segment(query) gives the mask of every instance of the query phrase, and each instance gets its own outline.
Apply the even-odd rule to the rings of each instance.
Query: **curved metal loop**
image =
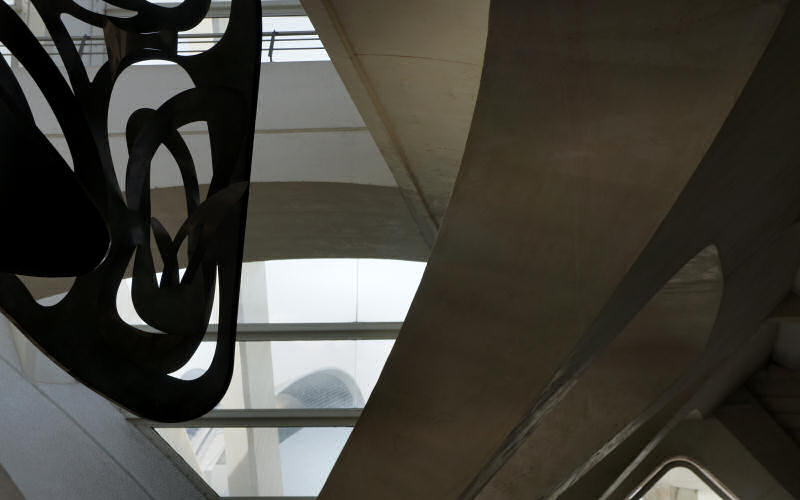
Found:
[[[155,420],[174,422],[194,418],[212,409],[225,393],[232,373],[238,299],[261,48],[261,8],[259,0],[233,0],[228,30],[219,43],[204,53],[186,57],[176,55],[176,33],[200,23],[211,0],[188,0],[173,9],[138,0],[112,0],[113,5],[138,12],[128,19],[111,18],[87,11],[70,0],[34,0],[66,65],[71,87],[22,21],[6,4],[0,5],[0,40],[31,74],[53,110],[66,137],[76,171],[48,167],[38,177],[13,177],[16,157],[8,157],[15,141],[26,144],[38,135],[13,72],[0,61],[0,102],[14,103],[14,113],[0,113],[0,141],[0,192],[13,193],[46,186],[65,207],[84,195],[84,207],[93,209],[101,225],[86,225],[85,220],[66,217],[64,225],[84,223],[87,239],[106,237],[107,246],[90,268],[81,268],[71,289],[57,305],[40,307],[15,275],[0,271],[0,308],[33,342],[77,379],[134,413]],[[150,59],[165,59],[179,63],[191,76],[196,88],[178,94],[156,110],[140,109],[130,117],[127,133],[129,157],[124,197],[117,181],[108,141],[107,118],[112,89],[119,75],[133,63]],[[174,238],[150,212],[150,161],[162,143],[178,162],[186,198],[187,218]],[[60,19],[65,13],[104,29],[111,58],[90,82]],[[218,281],[220,314],[217,345],[210,368],[200,377],[186,382],[168,375],[187,361],[205,334]],[[177,129],[195,121],[207,121],[212,154],[212,176],[207,199],[202,202],[192,154]],[[139,315],[162,333],[145,332],[123,322],[116,309],[116,293],[133,258],[133,301]],[[47,231],[37,232],[36,220],[26,220],[26,234],[9,236],[30,240],[34,247],[50,244]],[[165,267],[160,287],[155,274],[150,232]],[[72,265],[85,249],[79,240],[74,249],[62,244],[63,260]],[[178,251],[186,241],[189,262],[182,279],[178,279]],[[24,258],[19,264],[51,276],[41,258]],[[31,126],[12,129],[19,120]]]

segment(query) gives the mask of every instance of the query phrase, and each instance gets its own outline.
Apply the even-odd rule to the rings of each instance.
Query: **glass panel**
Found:
[[[372,322],[403,321],[418,286],[426,263],[409,261],[373,259],[298,259],[270,261],[266,262],[267,299],[270,322],[278,323],[347,322]]]
[[[359,259],[357,263],[357,298],[358,302],[357,321],[364,322],[387,322],[392,321],[403,322],[418,287],[426,264],[418,262],[397,260]]]
[[[357,341],[292,341],[270,342],[241,342],[237,344],[234,372],[230,387],[217,408],[223,409],[314,408],[362,408],[371,393],[385,363],[394,341],[390,340],[361,340]],[[214,351],[214,342],[204,342],[188,364],[171,375],[179,378],[194,379],[201,375],[210,364]]]
[[[240,323],[297,323],[403,322],[425,268],[425,262],[373,259],[298,259],[247,263],[243,265],[239,318]],[[140,325],[144,323],[136,312],[130,296],[131,279],[127,278],[121,283],[117,297],[117,308],[121,318],[129,324]],[[210,322],[216,324],[219,312],[216,294]]]
[[[350,433],[351,428],[303,428],[168,428],[156,430],[220,496],[316,496],[320,491]]]
[[[274,31],[282,32],[285,31],[314,31],[315,29],[307,16],[280,16],[276,17],[262,17],[262,32],[267,33]]]
[[[269,261],[266,263],[267,299],[270,322],[279,323],[356,322],[357,276],[357,265],[355,259],[298,259]]]
[[[664,474],[663,474],[653,486],[639,498],[642,500],[726,500],[716,493],[709,484],[687,467],[679,466],[673,466]]]

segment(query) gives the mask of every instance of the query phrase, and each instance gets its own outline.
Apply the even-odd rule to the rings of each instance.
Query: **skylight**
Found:
[[[156,425],[157,433],[221,496],[317,496],[375,384],[394,343],[394,338],[415,294],[426,264],[419,262],[372,259],[300,259],[247,263],[243,267],[236,363],[230,389],[214,411],[197,421],[171,426]],[[171,375],[190,380],[203,374],[213,355],[215,343],[207,340],[187,364]],[[130,280],[124,280],[117,297],[118,311],[128,323],[141,324],[130,301]]]

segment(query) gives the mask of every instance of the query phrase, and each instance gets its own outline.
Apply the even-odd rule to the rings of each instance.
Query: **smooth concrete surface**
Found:
[[[687,368],[700,357],[706,345],[722,299],[723,285],[722,272],[715,247],[708,247],[683,267],[650,301],[612,344],[582,376],[560,404],[544,417],[536,430],[499,471],[476,498],[498,500],[512,498],[530,498],[531,492],[553,491],[564,479],[564,471],[574,470],[591,459],[594,453],[605,446],[607,437],[621,431],[626,424],[644,412],[649,404],[672,385]]]
[[[720,216],[692,233],[688,207],[704,198],[695,198],[684,208],[688,216],[672,220],[688,232],[656,232],[711,146],[761,56],[783,12],[785,2],[616,2],[612,5],[587,2],[536,2],[496,1],[492,3],[483,78],[464,158],[451,201],[418,294],[375,391],[321,494],[321,498],[473,498],[552,411],[556,411],[590,364],[648,301],[681,266],[714,240],[714,221],[728,230],[720,256],[726,279],[721,322],[715,323],[712,343],[738,320],[736,336],[760,321],[789,289],[797,264],[796,231],[781,237],[773,250],[751,260],[741,269],[724,267],[753,249],[752,239],[737,243],[743,231],[755,231],[773,207],[762,207],[745,226],[727,225]],[[697,363],[647,409],[647,416],[628,421],[623,434],[610,425],[578,454],[600,459],[674,399],[670,419],[690,395],[694,379],[717,364],[715,356]],[[527,490],[524,498],[540,498],[550,492],[547,488]],[[754,297],[758,299],[741,319],[735,312]],[[638,257],[657,233],[657,243],[643,261]],[[568,480],[573,470],[559,470],[560,480]],[[732,208],[730,197],[713,213]],[[765,77],[775,83],[775,62]],[[741,188],[764,185],[742,180]],[[719,162],[703,170],[724,168]]]
[[[684,405],[679,412],[661,422],[664,431],[688,409],[685,405],[700,382],[727,363],[759,328],[761,323],[791,290],[799,261],[800,235],[795,221],[800,214],[796,189],[800,180],[796,170],[797,155],[792,131],[797,125],[798,101],[795,86],[800,83],[800,73],[788,69],[800,48],[800,11],[795,4],[790,4],[736,104],[686,187],[607,305],[540,398],[527,422],[536,423],[536,412],[563,397],[563,390],[586,366],[586,357],[606,347],[642,302],[686,258],[703,245],[712,242],[718,247],[725,278],[725,291],[707,351],[702,360],[688,368],[675,386],[654,400],[646,412],[630,423],[625,432],[617,436],[594,455],[599,458],[648,419],[657,418],[662,408]],[[493,463],[503,458],[496,454]]]
[[[646,421],[634,430],[601,459],[591,464],[572,478],[570,483],[559,488],[557,498],[565,500],[582,500],[588,498],[609,498],[610,493],[619,491],[650,454],[665,439],[687,418],[699,418],[712,415],[715,408],[747,380],[749,376],[767,359],[775,338],[775,325],[767,321],[757,332],[735,349],[734,354],[704,381],[695,381],[695,386],[684,392],[684,396],[692,398],[688,401],[680,397],[674,398]]]
[[[250,192],[244,252],[244,259],[248,262],[278,259],[304,258],[377,258],[425,261],[429,251],[397,188],[339,183],[286,182],[282,183],[252,183]],[[173,235],[186,218],[185,199],[182,187],[151,190],[152,212]],[[34,297],[48,297],[68,290],[74,279],[22,277]],[[181,254],[181,263],[185,263],[185,255]],[[204,192],[208,186],[200,186]]]
[[[444,213],[462,157],[475,103],[481,72],[487,29],[489,0],[446,0],[426,1],[302,0],[303,5],[402,191],[418,223],[431,242]]]
[[[216,498],[195,478],[191,479],[139,430],[125,419],[121,412],[103,398],[78,383],[48,384],[31,382],[22,374],[6,318],[0,317],[0,379],[4,388],[0,394],[0,462],[25,498],[30,500],[73,499],[79,500],[94,499],[181,499]]]

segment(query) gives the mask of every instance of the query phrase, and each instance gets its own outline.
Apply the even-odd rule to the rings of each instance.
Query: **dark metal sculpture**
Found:
[[[75,168],[72,172],[36,126],[22,90],[6,62],[0,57],[0,216],[3,239],[0,248],[0,308],[26,336],[78,380],[136,414],[160,421],[180,421],[196,417],[212,409],[225,393],[232,373],[237,309],[260,60],[261,8],[259,0],[233,0],[227,32],[213,48],[199,55],[178,56],[177,33],[197,25],[206,15],[211,0],[187,0],[171,9],[140,0],[110,0],[112,4],[137,13],[131,18],[113,18],[86,10],[70,0],[33,0],[63,60],[70,84],[10,6],[0,3],[0,42],[9,49],[43,92],[65,135]],[[126,130],[129,155],[124,196],[117,181],[109,147],[107,119],[110,98],[116,79],[130,64],[152,58],[176,62],[190,75],[196,87],[176,95],[158,109],[140,109],[131,115]],[[164,145],[176,160],[182,176],[188,216],[174,239],[150,213],[150,162],[159,146]],[[65,13],[104,30],[109,59],[90,80],[79,54],[60,18]],[[213,362],[203,376],[189,382],[167,375],[187,362],[202,340],[211,314],[217,276],[219,280],[219,330]],[[207,122],[214,171],[206,199],[201,201],[193,159],[177,128],[192,122]],[[40,306],[15,274],[77,277],[68,294],[52,307]],[[132,298],[139,316],[162,333],[146,333],[123,322],[116,309],[116,292],[132,260]],[[151,230],[164,267],[161,282],[157,282],[151,246]],[[187,248],[189,266],[179,279],[178,249]]]

